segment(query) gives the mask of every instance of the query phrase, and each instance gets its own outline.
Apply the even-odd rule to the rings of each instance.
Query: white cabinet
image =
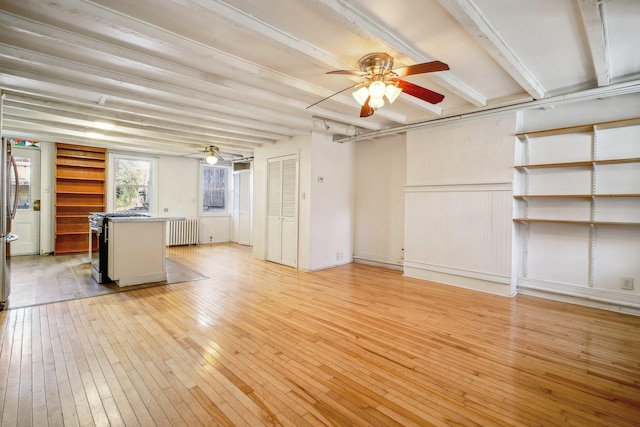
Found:
[[[166,280],[165,239],[166,220],[131,219],[116,218],[107,223],[108,255],[108,276],[120,286],[125,286],[162,281]]]

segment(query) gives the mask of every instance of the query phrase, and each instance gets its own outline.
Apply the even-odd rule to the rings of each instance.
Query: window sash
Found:
[[[153,163],[152,159],[140,158],[116,157],[114,160],[114,199],[115,211],[136,210],[145,212],[149,212],[150,208],[152,193],[152,187],[151,183],[153,171]]]
[[[225,167],[202,165],[201,188],[201,208],[203,213],[211,212],[212,213],[221,213],[228,212],[229,178],[229,169]]]

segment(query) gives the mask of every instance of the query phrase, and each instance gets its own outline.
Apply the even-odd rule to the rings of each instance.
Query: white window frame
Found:
[[[154,216],[158,214],[158,200],[159,196],[158,185],[158,158],[156,157],[147,156],[125,153],[108,153],[109,163],[109,174],[107,200],[108,211],[115,212],[115,195],[116,187],[115,166],[117,160],[130,160],[147,161],[151,163],[150,191],[148,196],[149,198],[149,204],[148,213]]]
[[[227,216],[231,215],[232,209],[231,202],[232,204],[231,196],[233,189],[233,172],[230,165],[223,163],[218,163],[214,165],[211,165],[205,162],[200,162],[199,174],[198,189],[199,199],[198,208],[200,215],[205,217],[214,216]],[[203,199],[203,172],[204,168],[220,168],[226,170],[226,181],[227,185],[225,197],[225,210],[209,211],[205,211],[203,205],[204,200]]]

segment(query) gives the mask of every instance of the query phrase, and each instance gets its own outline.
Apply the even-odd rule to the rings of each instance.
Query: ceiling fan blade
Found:
[[[449,70],[450,69],[448,65],[439,61],[433,61],[429,62],[396,68],[391,71],[401,77],[405,76],[432,72]]]
[[[368,74],[370,73],[359,70],[333,70],[335,71],[330,71],[325,74],[341,74],[363,76]]]
[[[308,109],[332,97],[348,90],[351,89],[355,88],[361,85],[362,85],[362,83],[358,83],[354,85],[353,85],[334,93],[333,94],[318,101],[305,108]]]
[[[369,102],[370,98],[369,96],[363,105],[360,112],[360,117],[368,117],[372,115],[373,115],[375,110],[371,107],[369,106]]]
[[[432,104],[436,104],[440,102],[444,99],[444,95],[438,93],[425,88],[406,81],[399,79],[395,79],[398,83],[398,87],[405,93],[413,96],[423,100]]]

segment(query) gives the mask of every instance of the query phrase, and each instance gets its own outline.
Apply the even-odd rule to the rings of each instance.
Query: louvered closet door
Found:
[[[267,256],[268,260],[297,268],[297,251],[298,247],[297,196],[298,168],[297,155],[270,159],[268,165],[268,235]]]

